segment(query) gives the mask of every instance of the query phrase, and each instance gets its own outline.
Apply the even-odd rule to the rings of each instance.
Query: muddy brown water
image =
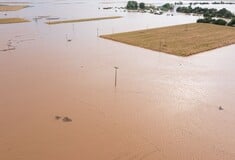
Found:
[[[16,50],[5,52],[0,52],[0,159],[9,160],[49,160],[53,159],[62,160],[68,159],[99,160],[190,160],[235,160],[235,105],[235,64],[234,45],[206,52],[185,58],[165,54],[102,39],[97,37],[97,28],[99,34],[104,34],[177,24],[194,22],[197,17],[191,17],[177,14],[173,17],[121,12],[97,10],[97,15],[123,15],[122,19],[51,26],[44,24],[42,20],[25,24],[0,25],[0,47],[5,49],[9,40],[16,46]],[[37,16],[40,9],[48,11],[47,4],[35,4],[35,6],[13,14],[20,14],[30,18]],[[118,73],[117,88],[114,87],[114,66],[119,66]],[[73,120],[68,123],[55,119],[55,116],[68,117]],[[50,16],[63,16],[55,7]],[[66,34],[71,38],[71,42],[66,42]],[[78,8],[83,6],[87,4],[77,4]],[[218,110],[219,106],[223,106],[224,110]],[[49,8],[53,8],[53,4],[48,4]],[[65,4],[68,8],[73,4]],[[44,16],[49,14],[43,12]]]

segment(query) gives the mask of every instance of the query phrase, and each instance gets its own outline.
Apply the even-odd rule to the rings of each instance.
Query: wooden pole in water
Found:
[[[160,39],[160,52],[162,48],[162,41]]]
[[[120,69],[116,66],[114,67],[115,71],[115,88],[117,85],[117,70]]]

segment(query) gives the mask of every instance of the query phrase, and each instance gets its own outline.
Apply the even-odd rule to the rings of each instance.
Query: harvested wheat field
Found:
[[[121,18],[121,16],[113,16],[109,17],[106,17],[92,18],[76,19],[74,20],[66,20],[54,21],[46,22],[47,24],[52,25],[56,24],[69,23],[83,22],[90,21],[102,20],[113,19]]]
[[[21,18],[1,18],[0,20],[0,24],[4,24],[17,23],[22,23],[29,22],[31,21]]]
[[[107,35],[103,35],[100,37],[104,38],[124,43],[156,51],[159,51],[179,56],[189,56],[198,53],[210,50],[221,47],[230,45],[235,43],[235,28],[216,25],[210,24],[206,24],[194,23],[192,24],[188,24],[159,28],[150,29],[137,31],[122,33]]]
[[[24,5],[0,5],[0,11],[17,11],[28,7],[30,6]]]

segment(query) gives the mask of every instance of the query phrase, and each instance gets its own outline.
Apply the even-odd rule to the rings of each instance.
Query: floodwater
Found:
[[[123,18],[117,19],[69,24],[51,25],[44,24],[45,18],[29,23],[0,25],[0,49],[5,49],[10,41],[17,49],[4,52],[0,52],[0,160],[7,160],[66,160],[162,160],[235,160],[235,154],[235,63],[235,45],[225,47],[188,57],[179,57],[123,44],[99,38],[97,35],[114,33],[148,28],[195,22],[198,17],[188,16],[177,14],[173,16],[129,13],[112,10],[99,10],[98,7],[109,6],[123,6],[123,1],[107,1],[111,3],[100,3],[105,1],[46,1],[34,1],[31,7],[23,10],[10,13],[6,16],[24,17],[30,19],[39,16],[59,17],[63,19],[121,15]],[[65,122],[55,119],[56,115],[71,118],[73,122]],[[117,77],[117,88],[114,87],[114,66],[118,66]],[[73,40],[67,43],[67,36]],[[225,110],[218,110],[220,105]]]

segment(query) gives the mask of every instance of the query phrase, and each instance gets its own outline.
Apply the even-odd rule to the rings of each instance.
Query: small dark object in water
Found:
[[[46,20],[57,20],[61,18],[58,17],[50,17],[46,18]]]
[[[219,105],[219,110],[224,110],[224,108],[220,106]]]
[[[66,37],[67,42],[71,42],[72,40],[70,37],[69,39],[67,34]]]
[[[55,116],[56,121],[57,120],[61,119],[61,116]]]
[[[4,49],[0,50],[0,51],[5,52],[12,50],[13,50],[17,49],[14,47],[10,47],[12,48]]]
[[[62,120],[64,121],[62,122],[71,122],[73,120],[68,117],[64,117]]]
[[[112,7],[103,7],[103,9],[112,9]]]

